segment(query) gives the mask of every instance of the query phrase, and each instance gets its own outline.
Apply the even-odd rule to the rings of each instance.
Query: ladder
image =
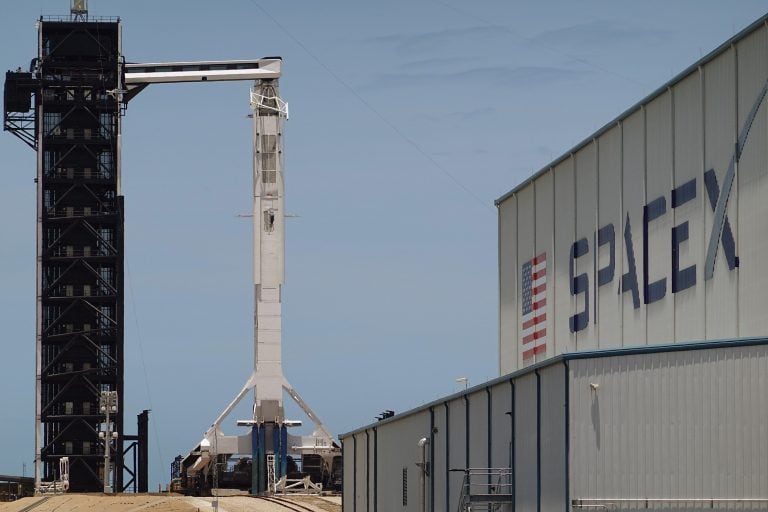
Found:
[[[512,473],[510,468],[468,468],[464,470],[464,477],[459,505],[459,512],[493,512],[505,510],[501,507],[514,503]]]

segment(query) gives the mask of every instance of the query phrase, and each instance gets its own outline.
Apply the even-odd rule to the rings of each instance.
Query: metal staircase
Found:
[[[459,512],[495,512],[509,509],[504,506],[514,504],[512,473],[510,468],[469,468],[464,470],[464,478],[462,486],[462,492],[459,503]]]

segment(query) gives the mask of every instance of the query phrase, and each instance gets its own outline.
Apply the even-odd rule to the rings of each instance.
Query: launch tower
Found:
[[[250,98],[254,123],[253,212],[254,238],[254,368],[244,387],[204,435],[200,445],[184,460],[183,472],[204,487],[211,487],[211,470],[235,455],[251,455],[253,471],[249,487],[253,493],[269,492],[286,485],[288,453],[322,461],[339,456],[339,449],[328,431],[283,375],[281,359],[281,313],[284,258],[284,198],[282,128],[288,107],[278,94],[281,58],[204,62],[126,63],[121,52],[121,27],[119,18],[89,18],[84,0],[72,0],[71,16],[39,19],[39,52],[27,71],[11,71],[6,74],[4,127],[37,151],[37,278],[35,488],[40,489],[42,480],[55,481],[60,458],[69,457],[71,491],[123,490],[123,439],[123,414],[123,218],[123,200],[120,189],[121,117],[129,101],[150,84],[184,82],[254,80]],[[311,436],[288,436],[287,428],[301,423],[286,420],[283,405],[284,391],[297,403],[316,426]],[[237,422],[249,430],[241,436],[223,435],[221,423],[250,391],[254,401],[251,418]],[[323,479],[328,477],[329,463],[323,462]]]
[[[118,434],[110,439],[115,489],[122,489],[123,415],[123,200],[120,189],[120,145],[121,113],[125,106],[120,93],[122,85],[121,25],[118,18],[89,18],[83,8],[73,9],[70,17],[41,17],[38,23],[38,54],[27,71],[18,70],[6,73],[4,127],[37,151],[37,204],[35,482],[38,489],[42,480],[56,480],[60,457],[69,457],[71,491],[99,491],[104,487],[104,444],[98,433],[107,430]],[[110,416],[111,425],[105,426],[106,414],[98,406],[102,391],[116,391],[119,402]]]

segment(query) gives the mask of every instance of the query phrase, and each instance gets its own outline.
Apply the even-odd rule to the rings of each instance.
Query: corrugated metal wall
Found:
[[[567,448],[566,425],[567,417],[566,388],[568,380],[566,376],[566,367],[560,363],[539,370],[540,421],[540,431],[538,436],[540,447],[540,471],[541,493],[539,511],[557,511],[564,510],[567,499]]]
[[[740,134],[744,133],[751,113],[768,79],[768,29],[762,23],[621,117],[499,202],[500,326],[500,374],[504,374],[564,352],[686,341],[764,335],[768,325],[760,306],[768,300],[768,275],[761,266],[768,255],[768,202],[762,199],[768,195],[768,101],[763,101],[748,132],[727,204],[725,221],[711,280],[704,273],[715,208]],[[546,310],[546,351],[525,359],[522,329],[522,265],[541,253],[547,254]],[[572,290],[571,277],[583,274],[588,277],[588,290]],[[586,313],[586,323],[573,330],[568,320],[581,311]],[[588,252],[572,258],[572,245],[583,238]],[[603,240],[597,235],[602,228],[607,228]]]
[[[403,418],[395,428],[382,427],[377,429],[378,478],[376,485],[376,495],[378,503],[374,509],[373,500],[368,511],[418,510],[419,494],[419,468],[415,465],[420,459],[420,452],[418,443],[421,438],[430,437],[430,425],[429,412],[424,410]],[[403,486],[403,476],[407,485]],[[403,498],[405,492],[405,506]]]
[[[499,273],[499,281],[509,285],[499,287],[499,302],[501,310],[512,312],[516,311],[517,300],[516,291],[519,287],[517,278],[518,274],[517,270],[518,266],[516,255],[511,249],[516,244],[517,220],[517,199],[513,197],[499,206],[499,262],[506,260],[507,264],[500,264]],[[518,340],[519,333],[518,324],[518,318],[513,314],[500,315],[499,334],[499,346],[500,362],[511,368],[516,368],[522,365],[519,361]],[[505,369],[500,367],[499,371],[500,375],[506,373]]]
[[[564,363],[556,363],[541,369],[539,374],[531,373],[497,380],[416,410],[368,427],[342,437],[345,451],[344,464],[344,508],[345,512],[404,511],[419,511],[419,469],[416,465],[420,458],[418,442],[423,436],[431,440],[429,450],[430,476],[426,481],[427,510],[431,512],[456,512],[459,508],[465,468],[509,468],[514,460],[516,510],[548,510],[555,505],[564,509],[566,496],[566,415],[565,401],[567,392]],[[406,499],[404,503],[402,479],[404,468],[407,474]],[[377,443],[365,449],[366,440]],[[512,508],[498,508],[499,512]]]
[[[768,173],[768,143],[768,125],[765,121],[765,116],[760,116],[751,127],[750,142],[746,144],[738,168],[738,233],[736,234],[739,258],[738,316],[739,336],[756,336],[765,334],[766,326],[764,311],[764,301],[760,300],[764,293],[764,283],[750,277],[765,272],[764,260],[768,250],[768,239],[765,220],[768,216],[768,204],[762,184],[766,181]],[[737,126],[743,125],[752,105],[747,100],[758,95],[768,73],[768,29],[755,32],[742,40],[737,47],[737,76],[736,80],[739,100],[737,107],[738,118]]]
[[[463,473],[469,456],[470,468],[511,467],[514,477],[515,511],[589,510],[593,509],[768,510],[768,379],[768,339],[739,342],[707,344],[669,348],[572,354],[531,370],[525,370],[341,437],[344,445],[344,512],[419,511],[419,438],[429,437],[430,476],[426,483],[428,512],[458,512]],[[403,469],[406,477],[406,499],[403,503]],[[718,500],[763,500],[753,503]]]
[[[536,374],[531,373],[515,381],[515,402],[514,417],[515,431],[514,450],[515,484],[516,504],[523,510],[536,510],[538,491],[537,422],[537,378]]]
[[[354,503],[353,510],[363,511],[370,510],[368,506],[369,487],[370,481],[368,478],[369,474],[370,462],[368,456],[369,443],[368,442],[366,432],[362,432],[354,436],[353,448],[353,461],[356,466],[355,479],[353,483]]]
[[[446,510],[450,490],[447,483],[449,479],[450,460],[447,459],[445,455],[449,454],[450,446],[447,435],[447,421],[448,407],[447,403],[443,403],[430,408],[434,419],[430,449],[433,456],[431,467],[432,477],[430,481],[430,503],[434,504],[430,510],[441,511]]]
[[[768,350],[764,345],[571,360],[569,364],[572,379],[570,383],[570,498],[587,500],[587,504],[604,506],[606,500],[620,508],[670,509],[673,503],[636,503],[632,506],[622,499],[679,499],[768,498],[768,396],[765,391],[768,380]],[[696,506],[692,503],[677,504],[676,509],[697,510],[713,508],[750,509],[749,505],[739,504],[707,503]],[[754,509],[766,510],[768,502],[753,504]]]

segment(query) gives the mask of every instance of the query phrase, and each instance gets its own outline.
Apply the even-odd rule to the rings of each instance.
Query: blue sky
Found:
[[[223,2],[90,0],[93,15],[121,15],[125,55],[130,62],[241,59],[278,55],[285,59],[281,93],[292,111],[285,131],[287,211],[299,217],[288,219],[283,354],[285,375],[335,434],[371,422],[382,409],[406,410],[460,389],[455,379],[465,375],[474,385],[497,375],[497,227],[493,201],[766,12],[768,1],[607,1],[477,2],[392,0],[387,2],[240,0]],[[123,189],[126,199],[126,425],[135,432],[134,415],[151,406],[150,486],[167,482],[171,458],[194,447],[205,429],[240,388],[249,373],[252,342],[251,233],[249,221],[235,215],[250,211],[251,127],[248,115],[248,83],[152,85],[129,104],[123,131]],[[34,386],[35,154],[7,133],[0,137],[0,264],[0,322],[5,363],[0,376],[0,474],[31,473],[33,453]],[[67,13],[67,0],[33,0],[0,4],[0,62],[7,70],[27,65],[36,52],[35,20],[41,15]]]

